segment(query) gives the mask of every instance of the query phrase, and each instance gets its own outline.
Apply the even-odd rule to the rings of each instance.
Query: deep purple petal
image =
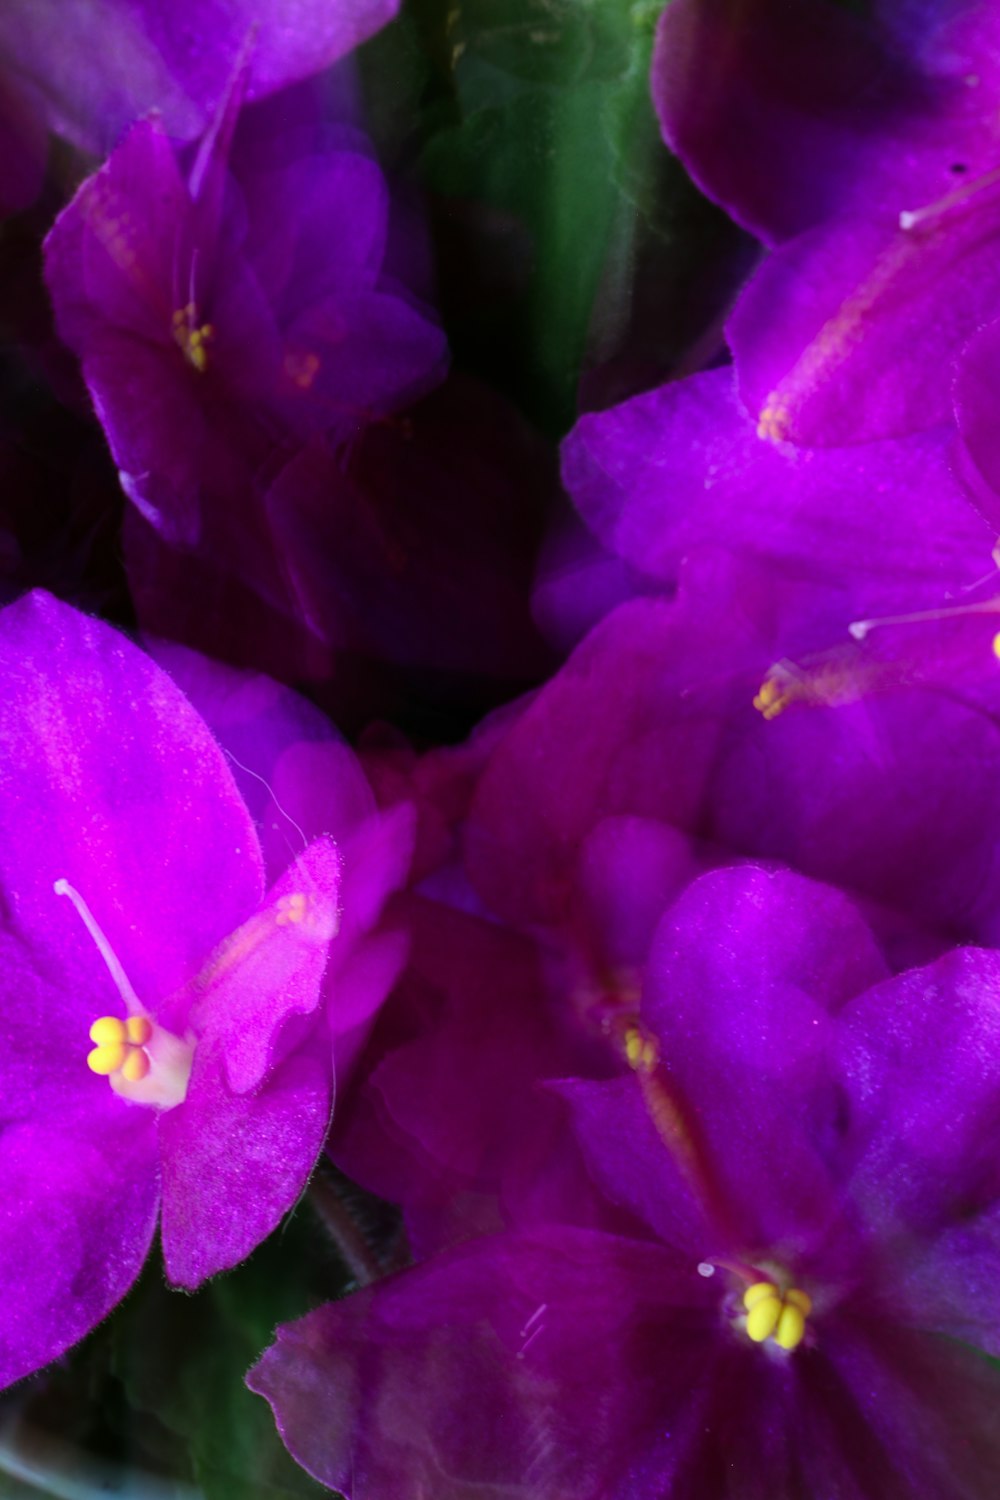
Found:
[[[249,233],[245,251],[261,283],[272,289],[275,304],[283,323],[336,288],[345,301],[372,287],[384,257],[389,194],[376,162],[357,152],[333,151],[326,155],[301,157],[283,169],[259,174],[248,181]]]
[[[325,716],[306,699],[261,673],[241,671],[169,641],[148,641],[149,652],[185,693],[222,745],[243,798],[257,826],[271,883],[285,871],[297,848],[326,833],[343,848],[375,813],[374,797],[358,761]]]
[[[816,1377],[803,1383],[795,1417],[801,1424],[801,1450],[804,1461],[805,1494],[856,1494],[860,1500],[953,1500],[977,1500],[993,1492],[1000,1469],[1000,1434],[996,1419],[1000,1382],[997,1364],[953,1339],[912,1331],[890,1322],[875,1320],[826,1330]],[[849,1476],[854,1488],[832,1487],[839,1475]]]
[[[660,1496],[681,1447],[692,1396],[716,1352],[703,1281],[658,1247],[574,1231],[482,1240],[316,1312],[284,1329],[251,1373],[248,1384],[272,1403],[282,1435],[299,1462],[319,1479],[349,1496],[414,1500],[429,1490],[447,1500],[498,1490],[529,1500],[595,1500],[618,1495],[647,1500]],[[642,1455],[663,1429],[675,1426],[675,1444],[658,1471],[641,1476]]]
[[[850,1112],[844,1149],[853,1197],[882,1235],[890,1293],[902,1318],[928,1328],[938,1328],[1000,1353],[1000,1297],[995,1268],[1000,1246],[1000,1172],[993,1143],[1000,1123],[1000,963],[992,952],[959,949],[928,968],[904,974],[850,1003],[843,1013],[836,1058]]]
[[[870,220],[842,220],[804,235],[773,253],[758,271],[737,304],[727,330],[739,374],[741,395],[765,436],[805,445],[857,443],[905,434],[943,423],[951,413],[951,363],[975,331],[995,314],[1000,288],[1000,269],[994,247],[1000,214],[995,189],[907,231],[898,224],[899,211],[924,208],[924,202],[901,202],[895,216],[887,212]]]
[[[217,0],[199,0],[181,11],[154,0],[10,0],[0,15],[0,48],[39,89],[54,127],[90,151],[108,152],[126,124],[153,108],[159,110],[171,135],[191,138],[202,130],[224,91],[237,58],[251,35],[249,96],[258,97],[328,66],[394,17],[397,0]]]
[[[947,430],[844,450],[802,450],[761,440],[738,399],[731,370],[719,369],[668,385],[604,412],[583,416],[563,448],[563,479],[584,518],[609,548],[645,574],[673,583],[684,555],[699,545],[714,544],[770,561],[842,596],[845,608],[871,614],[938,604],[944,592],[979,580],[988,569],[993,537],[950,472]]]
[[[38,105],[10,75],[0,76],[0,218],[19,212],[30,205],[40,192],[44,179],[48,144],[44,120]]]
[[[748,707],[732,718],[730,735],[719,756],[709,796],[713,836],[724,845],[783,862],[836,885],[846,885],[900,911],[908,911],[948,934],[988,938],[997,928],[995,884],[1000,875],[992,830],[1000,817],[1000,794],[994,770],[1000,747],[1000,731],[991,715],[979,712],[948,693],[913,689],[828,709],[792,711],[767,724]]]
[[[740,1243],[755,1250],[808,1244],[811,1233],[822,1237],[837,1208],[837,1194],[811,1138],[832,1102],[826,1098],[828,1019],[852,997],[886,975],[885,965],[868,927],[854,906],[838,891],[787,873],[771,873],[743,867],[704,874],[672,907],[658,930],[646,975],[641,1013],[643,1025],[656,1039],[664,1068],[663,1083],[691,1131],[695,1174],[700,1161]]]
[[[46,278],[54,303],[60,335],[74,348],[91,343],[107,323],[164,345],[170,342],[172,312],[186,303],[189,282],[177,260],[192,208],[169,138],[156,120],[137,123],[106,163],[84,183],[56,221],[45,243]]]
[[[572,1109],[573,1127],[601,1192],[653,1230],[661,1241],[685,1251],[692,1264],[730,1248],[725,1233],[709,1220],[716,1209],[703,1192],[701,1178],[697,1182],[684,1171],[681,1154],[670,1150],[654,1121],[653,1113],[636,1077],[624,1077],[604,1082],[568,1080],[553,1086]]]
[[[847,211],[916,207],[949,191],[964,179],[954,174],[955,163],[970,176],[995,166],[996,128],[990,87],[969,88],[967,74],[985,85],[992,70],[989,23],[969,26],[969,13],[990,7],[959,5],[959,23],[949,38],[934,35],[936,17],[912,8],[901,26],[903,7],[895,1],[884,7],[887,24],[897,30],[895,46],[885,30],[824,0],[759,0],[750,8],[735,0],[672,0],[660,20],[652,74],[653,94],[665,138],[705,192],[763,240],[774,243]]]

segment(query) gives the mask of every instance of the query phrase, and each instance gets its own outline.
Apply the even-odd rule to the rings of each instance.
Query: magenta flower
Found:
[[[983,1500],[1000,1477],[1000,1370],[979,1351],[1000,1351],[1000,1174],[986,1143],[995,1129],[1000,1068],[1000,967],[994,953],[965,951],[889,981],[865,924],[841,894],[792,876],[743,869],[704,876],[662,920],[643,996],[644,1044],[632,1075],[609,1083],[565,1083],[581,1140],[606,1191],[647,1226],[645,1239],[554,1225],[477,1240],[284,1327],[248,1379],[271,1403],[287,1446],[312,1475],[354,1500],[412,1500],[429,1492],[451,1500],[492,1489],[542,1500],[780,1500],[836,1495],[861,1500]]]
[[[950,415],[950,365],[968,338],[994,314],[1000,289],[996,243],[1000,222],[997,163],[997,10],[968,0],[951,5],[881,6],[865,20],[831,4],[802,0],[765,0],[749,8],[728,0],[680,0],[662,13],[653,68],[653,91],[666,138],[705,191],[776,249],[765,261],[739,301],[728,329],[744,398],[764,437],[810,445],[865,441],[931,427]]]
[[[0,1334],[0,1385],[40,1367],[88,1331],[126,1293],[144,1261],[159,1217],[168,1277],[189,1288],[241,1259],[272,1229],[301,1192],[327,1132],[333,1093],[332,1047],[318,1010],[329,942],[337,930],[341,858],[329,839],[315,840],[265,894],[260,845],[225,759],[201,719],[164,673],[113,630],[37,593],[0,615],[0,744],[0,882],[8,1003],[4,1006],[0,1122],[0,1268],[12,1311]]]

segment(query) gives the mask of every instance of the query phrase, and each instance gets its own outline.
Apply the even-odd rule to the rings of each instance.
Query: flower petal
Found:
[[[162,1115],[158,1123],[163,1182],[162,1237],[167,1275],[174,1284],[192,1290],[207,1278],[240,1262],[273,1230],[304,1189],[328,1129],[333,1099],[333,1075],[328,1049],[302,1047],[273,1070],[255,1094],[235,1094],[226,1082],[226,1060],[220,1043],[210,1039],[199,1045],[185,1102]]]
[[[95,1016],[106,1012],[114,988],[92,941],[71,906],[53,893],[53,881],[65,877],[86,900],[137,992],[151,1007],[197,972],[206,954],[257,905],[263,880],[257,837],[223,755],[204,724],[166,675],[115,630],[37,592],[0,613],[0,880],[10,916],[40,953],[64,952],[92,976],[89,988]]]
[[[597,1500],[618,1495],[647,1500],[662,1496],[678,1457],[698,1386],[716,1353],[705,1283],[660,1247],[577,1231],[554,1231],[482,1239],[286,1325],[248,1377],[248,1384],[272,1403],[282,1436],[299,1462],[318,1479],[348,1496],[411,1500],[430,1492],[449,1500],[495,1491],[530,1500]],[[643,1458],[652,1442],[661,1446],[662,1463],[643,1472]]]
[[[54,1118],[6,1125],[0,1130],[0,1280],[4,1289],[4,1315],[0,1322],[0,1388],[46,1364],[91,1330],[129,1290],[146,1258],[155,1229],[159,1196],[154,1117],[147,1110],[125,1111],[101,1079],[105,1097],[97,1099],[85,1123]]]

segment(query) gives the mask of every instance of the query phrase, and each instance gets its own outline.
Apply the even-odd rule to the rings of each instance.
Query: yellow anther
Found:
[[[744,1307],[749,1311],[756,1305],[768,1298],[779,1296],[778,1287],[772,1282],[759,1282],[753,1284],[746,1289],[743,1296]]]
[[[130,1082],[138,1082],[149,1073],[150,1060],[142,1048],[153,1037],[153,1025],[144,1015],[131,1015],[125,1020],[109,1016],[98,1018],[90,1027],[90,1039],[98,1044],[88,1055],[87,1062],[90,1070],[102,1077],[119,1073]]]
[[[128,1049],[124,1042],[117,1043],[111,1042],[95,1047],[88,1055],[87,1064],[91,1071],[101,1076],[109,1076],[120,1069],[127,1055]]]
[[[753,700],[753,706],[768,721],[778,716],[791,700],[791,695],[787,690],[787,686],[775,677],[767,677]]]
[[[992,642],[992,648],[994,655],[1000,658],[1000,632],[994,635]]]
[[[172,315],[171,324],[173,338],[190,364],[200,373],[204,373],[208,363],[208,346],[215,337],[214,327],[211,323],[197,324],[198,311],[194,302],[189,302],[181,309],[175,310]]]
[[[756,1283],[744,1294],[744,1304],[747,1309],[747,1334],[755,1342],[763,1342],[773,1333],[778,1324],[782,1309],[781,1299],[777,1287],[770,1283]]]
[[[645,1033],[637,1025],[630,1025],[625,1032],[624,1043],[626,1059],[634,1070],[652,1070],[658,1062],[658,1049],[655,1039]]]
[[[813,1304],[807,1293],[793,1287],[782,1293],[776,1284],[766,1281],[752,1284],[745,1292],[742,1300],[747,1311],[746,1330],[748,1337],[755,1342],[761,1343],[770,1338],[782,1348],[790,1352],[800,1344],[804,1336],[806,1320]]]
[[[92,1041],[100,1047],[107,1044],[124,1043],[128,1037],[126,1023],[116,1017],[106,1016],[95,1020],[90,1029],[89,1036]]]
[[[121,1073],[126,1080],[131,1083],[137,1083],[146,1077],[150,1070],[150,1061],[146,1053],[140,1047],[133,1047],[128,1053],[121,1065]]]
[[[793,1287],[785,1291],[784,1300],[787,1305],[798,1308],[804,1317],[808,1317],[812,1309],[812,1300],[809,1295],[800,1289]]]
[[[805,1327],[805,1317],[798,1307],[789,1302],[781,1308],[780,1316],[773,1332],[774,1341],[782,1348],[789,1351],[797,1347],[803,1338]]]
[[[142,1046],[151,1039],[153,1032],[152,1022],[145,1016],[129,1016],[125,1026],[128,1040],[138,1046]],[[93,1037],[93,1030],[90,1035]]]

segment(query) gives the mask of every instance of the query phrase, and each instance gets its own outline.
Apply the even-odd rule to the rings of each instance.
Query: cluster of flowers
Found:
[[[392,17],[393,0],[232,0],[227,6],[8,0],[0,17],[0,204],[9,215],[37,200],[50,133],[96,159],[44,239],[44,274],[57,330],[34,354],[67,403],[100,423],[126,500],[120,542],[133,638],[86,610],[80,589],[26,593],[22,537],[6,522],[0,642],[0,1200],[0,1385],[44,1367],[102,1320],[136,1280],[158,1228],[169,1282],[190,1290],[245,1259],[298,1201],[320,1156],[402,1210],[410,1263],[280,1329],[248,1375],[298,1463],[351,1500],[522,1496],[530,1500],[986,1500],[1000,1491],[1000,582],[994,552],[1000,506],[1000,7],[971,0],[878,0],[870,14],[807,0],[672,0],[659,19],[650,88],[666,142],[701,188],[765,247],[728,320],[724,360],[579,421],[562,446],[563,485],[595,539],[590,562],[540,584],[536,610],[573,649],[558,668],[530,620],[527,491],[546,482],[531,440],[497,396],[447,372],[416,207],[392,197],[340,74],[312,77]],[[352,752],[339,735],[442,677],[500,706],[461,745],[415,752],[393,728],[367,729]]]

